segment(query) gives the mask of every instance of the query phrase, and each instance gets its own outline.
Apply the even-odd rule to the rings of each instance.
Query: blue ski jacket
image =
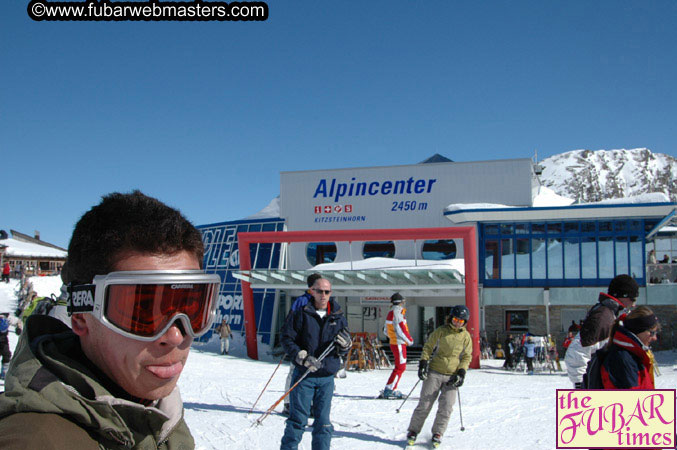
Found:
[[[323,319],[318,315],[313,301],[309,301],[305,306],[295,311],[290,311],[283,328],[281,342],[286,353],[295,366],[305,369],[296,362],[296,357],[299,351],[306,350],[308,354],[317,357],[332,343],[336,335],[343,329],[347,329],[347,321],[339,305],[334,299],[330,299],[327,314]],[[321,377],[333,375],[339,370],[340,366],[339,352],[336,350],[331,352],[324,358],[322,368],[315,372],[309,373],[307,377]]]

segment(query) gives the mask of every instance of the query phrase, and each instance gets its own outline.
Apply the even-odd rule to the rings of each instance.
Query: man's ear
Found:
[[[71,327],[74,333],[79,336],[83,336],[87,335],[89,330],[88,325],[85,319],[85,314],[73,314],[71,317]]]

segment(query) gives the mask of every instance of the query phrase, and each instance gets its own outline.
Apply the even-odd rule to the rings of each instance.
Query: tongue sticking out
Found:
[[[183,364],[180,361],[170,365],[149,365],[145,368],[159,378],[166,379],[172,378],[178,376],[181,372],[183,368]]]

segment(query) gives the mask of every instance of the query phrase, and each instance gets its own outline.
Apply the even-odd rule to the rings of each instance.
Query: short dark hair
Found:
[[[310,288],[314,285],[315,281],[322,278],[322,277],[323,276],[318,273],[313,273],[307,277],[307,282],[308,288]]]
[[[202,268],[204,250],[201,234],[179,211],[152,197],[147,196],[138,190],[128,193],[112,193],[102,197],[102,201],[83,215],[75,226],[69,245],[67,260],[62,271],[62,278],[65,283],[83,284],[92,282],[95,275],[111,273],[122,254],[129,251],[150,254],[174,254],[181,251],[186,251],[195,255]]]

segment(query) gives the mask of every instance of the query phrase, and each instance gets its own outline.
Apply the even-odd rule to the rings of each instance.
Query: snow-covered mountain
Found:
[[[665,193],[673,202],[677,202],[677,159],[669,155],[652,152],[645,148],[628,150],[576,150],[552,156],[539,162],[544,169],[540,177],[542,184],[560,195],[574,199],[578,203],[587,203],[600,201],[605,199],[620,198],[656,192]]]

